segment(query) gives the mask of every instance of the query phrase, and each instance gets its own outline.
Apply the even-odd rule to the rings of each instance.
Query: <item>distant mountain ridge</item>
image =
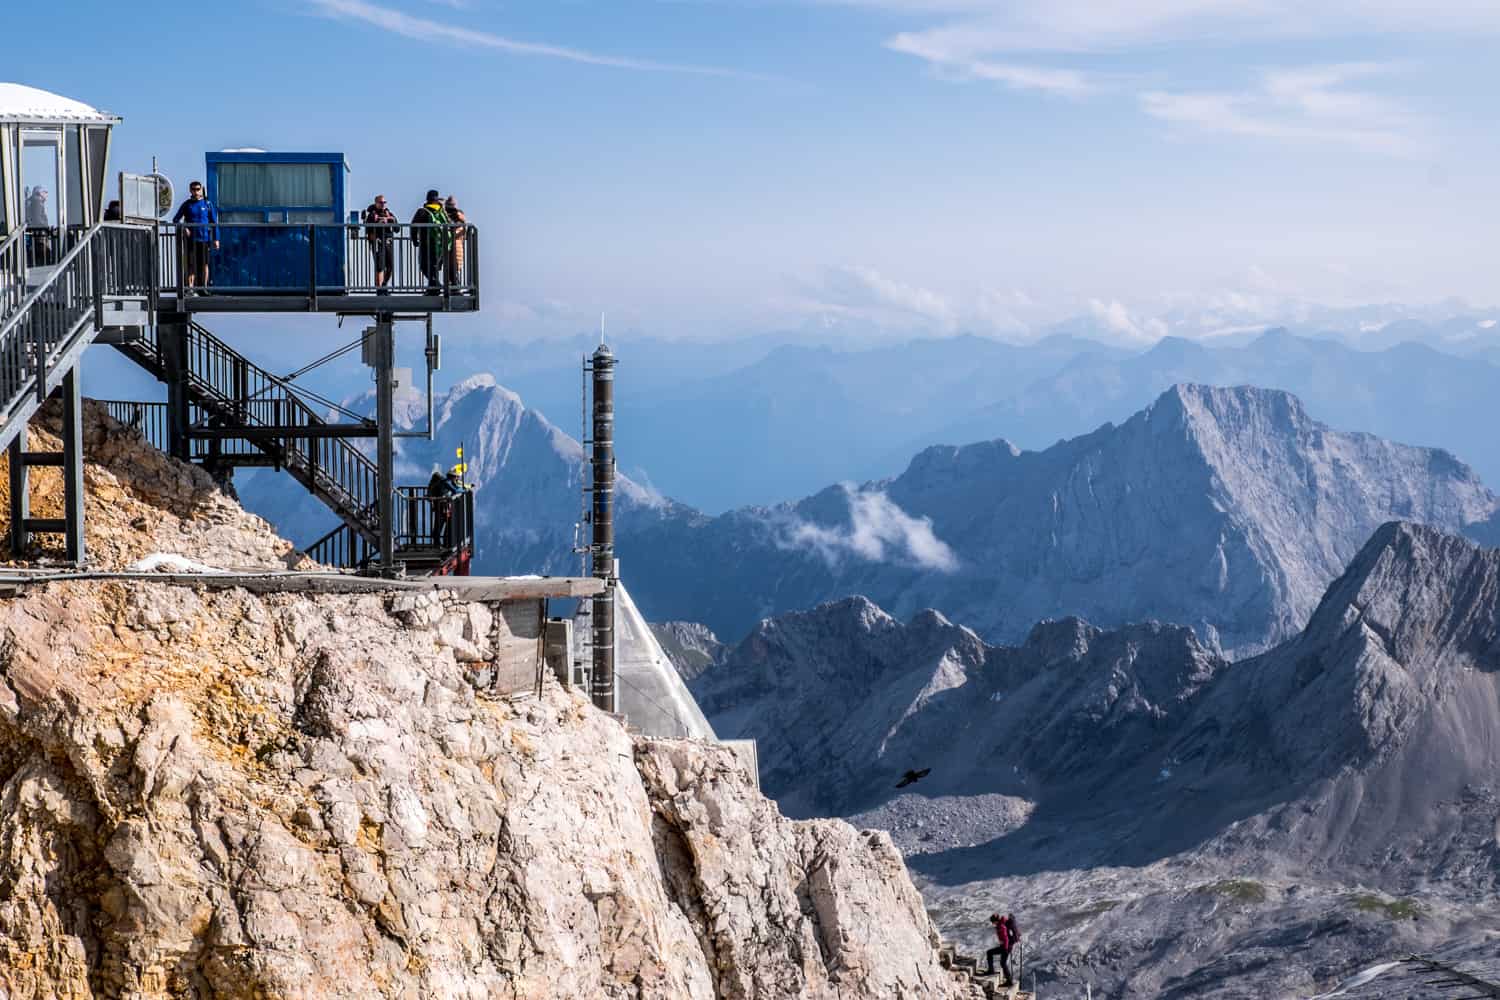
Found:
[[[1396,444],[1369,435],[1334,431],[1310,417],[1295,396],[1270,390],[1179,385],[1127,421],[1035,452],[1023,452],[1003,440],[926,449],[895,479],[827,489],[796,504],[738,510],[714,519],[669,517],[640,522],[620,539],[634,573],[633,591],[648,617],[703,622],[728,641],[745,634],[762,617],[860,593],[901,617],[932,606],[991,641],[1016,641],[1039,619],[1073,614],[1104,625],[1152,619],[1189,625],[1211,646],[1236,654],[1258,651],[1297,632],[1325,589],[1378,523],[1405,517],[1456,532],[1492,516],[1498,501],[1469,468],[1445,452]]]

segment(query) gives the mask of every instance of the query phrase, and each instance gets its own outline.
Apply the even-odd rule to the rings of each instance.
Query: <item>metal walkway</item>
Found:
[[[478,307],[478,233],[473,227],[458,227],[451,240],[468,252],[451,252],[444,268],[424,248],[423,227],[389,226],[395,264],[393,279],[377,286],[366,232],[360,227],[257,226],[238,236],[250,251],[267,242],[302,239],[315,249],[342,249],[332,276],[313,252],[305,278],[254,271],[250,288],[188,288],[181,265],[182,234],[170,225],[105,224],[52,230],[60,256],[39,256],[25,228],[0,239],[0,448],[10,449],[11,550],[21,555],[32,532],[63,532],[70,561],[83,562],[80,360],[94,342],[110,344],[168,386],[166,403],[111,403],[112,415],[142,429],[153,443],[180,460],[199,462],[216,475],[244,465],[285,470],[338,517],[338,526],[306,549],[318,561],[345,568],[366,568],[378,560],[382,572],[467,573],[473,546],[473,496],[429,497],[424,487],[397,487],[393,482],[394,320],[428,316],[428,365],[438,356],[429,318],[434,311],[470,311]],[[376,322],[367,332],[381,405],[375,421],[358,414],[329,418],[301,389],[256,365],[192,319],[199,311],[278,311],[289,308],[370,315]],[[28,516],[28,468],[40,465],[65,467],[66,518],[39,519]],[[24,428],[49,396],[64,395],[64,447],[60,453],[27,453]],[[370,454],[356,444],[355,438],[376,439]]]

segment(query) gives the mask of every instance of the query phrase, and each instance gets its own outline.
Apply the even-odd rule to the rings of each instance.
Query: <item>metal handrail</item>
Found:
[[[101,292],[95,270],[98,262],[94,240],[101,227],[96,225],[64,255],[50,275],[19,303],[11,315],[0,321],[0,402],[8,419],[16,404],[29,392],[35,392],[39,403],[45,400],[48,363],[54,354],[92,314],[96,317]]]
[[[447,304],[454,295],[470,299],[477,306],[479,283],[479,230],[471,224],[386,223],[382,224],[223,222],[159,224],[158,285],[179,295],[221,295],[292,294],[306,297],[313,309],[320,294],[387,294],[441,296]],[[190,235],[212,227],[221,248],[209,252],[209,285],[188,288],[185,260]],[[447,232],[450,246],[439,251],[427,248],[426,233]],[[377,272],[385,272],[385,281],[377,284]]]
[[[324,426],[327,422],[280,378],[251,363],[197,323],[190,323],[189,351],[197,351],[200,364],[188,364],[189,381],[204,395],[233,410],[234,418],[247,426],[296,427]],[[282,459],[288,465],[298,464],[306,474],[337,500],[341,516],[353,517],[373,538],[379,524],[371,517],[378,487],[378,472],[374,462],[362,451],[339,438],[306,439],[289,435],[277,439],[283,452]],[[235,445],[233,438],[224,444]]]
[[[7,317],[17,308],[26,294],[25,289],[26,264],[25,259],[26,227],[18,227],[0,242],[0,319]]]

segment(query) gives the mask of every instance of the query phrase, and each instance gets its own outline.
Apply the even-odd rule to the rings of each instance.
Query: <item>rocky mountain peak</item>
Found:
[[[1325,643],[1356,628],[1374,637],[1390,657],[1418,669],[1434,666],[1452,653],[1474,658],[1478,663],[1491,664],[1500,652],[1500,552],[1426,526],[1407,522],[1391,522],[1381,526],[1351,562],[1346,572],[1331,586],[1309,624],[1303,641]]]

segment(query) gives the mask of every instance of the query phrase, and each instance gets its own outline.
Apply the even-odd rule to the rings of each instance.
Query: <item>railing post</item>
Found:
[[[47,350],[46,338],[44,329],[46,321],[51,319],[52,309],[43,309],[40,313],[36,313],[36,306],[40,305],[45,306],[43,299],[38,299],[31,309],[33,314],[22,318],[22,322],[26,322],[32,327],[34,358],[36,373],[36,392],[38,403],[44,403],[48,394],[46,386]]]
[[[84,485],[80,367],[79,361],[63,377],[61,388],[63,408],[63,464],[66,544],[66,559],[76,565],[82,565],[86,559],[86,549],[84,535]]]
[[[187,325],[184,317],[180,314],[158,325],[158,347],[167,384],[167,436],[168,454],[185,461],[190,458],[188,437],[189,419],[189,398],[187,382],[190,374],[187,353]]]
[[[24,558],[29,540],[26,522],[30,515],[29,506],[29,470],[23,459],[23,453],[27,444],[28,432],[24,427],[9,445],[9,502],[10,528],[9,535],[11,554],[16,559]]]
[[[108,271],[105,262],[104,229],[100,227],[93,231],[91,249],[93,274],[92,287],[96,329],[102,329],[104,325],[104,312],[103,307],[104,285]]]

